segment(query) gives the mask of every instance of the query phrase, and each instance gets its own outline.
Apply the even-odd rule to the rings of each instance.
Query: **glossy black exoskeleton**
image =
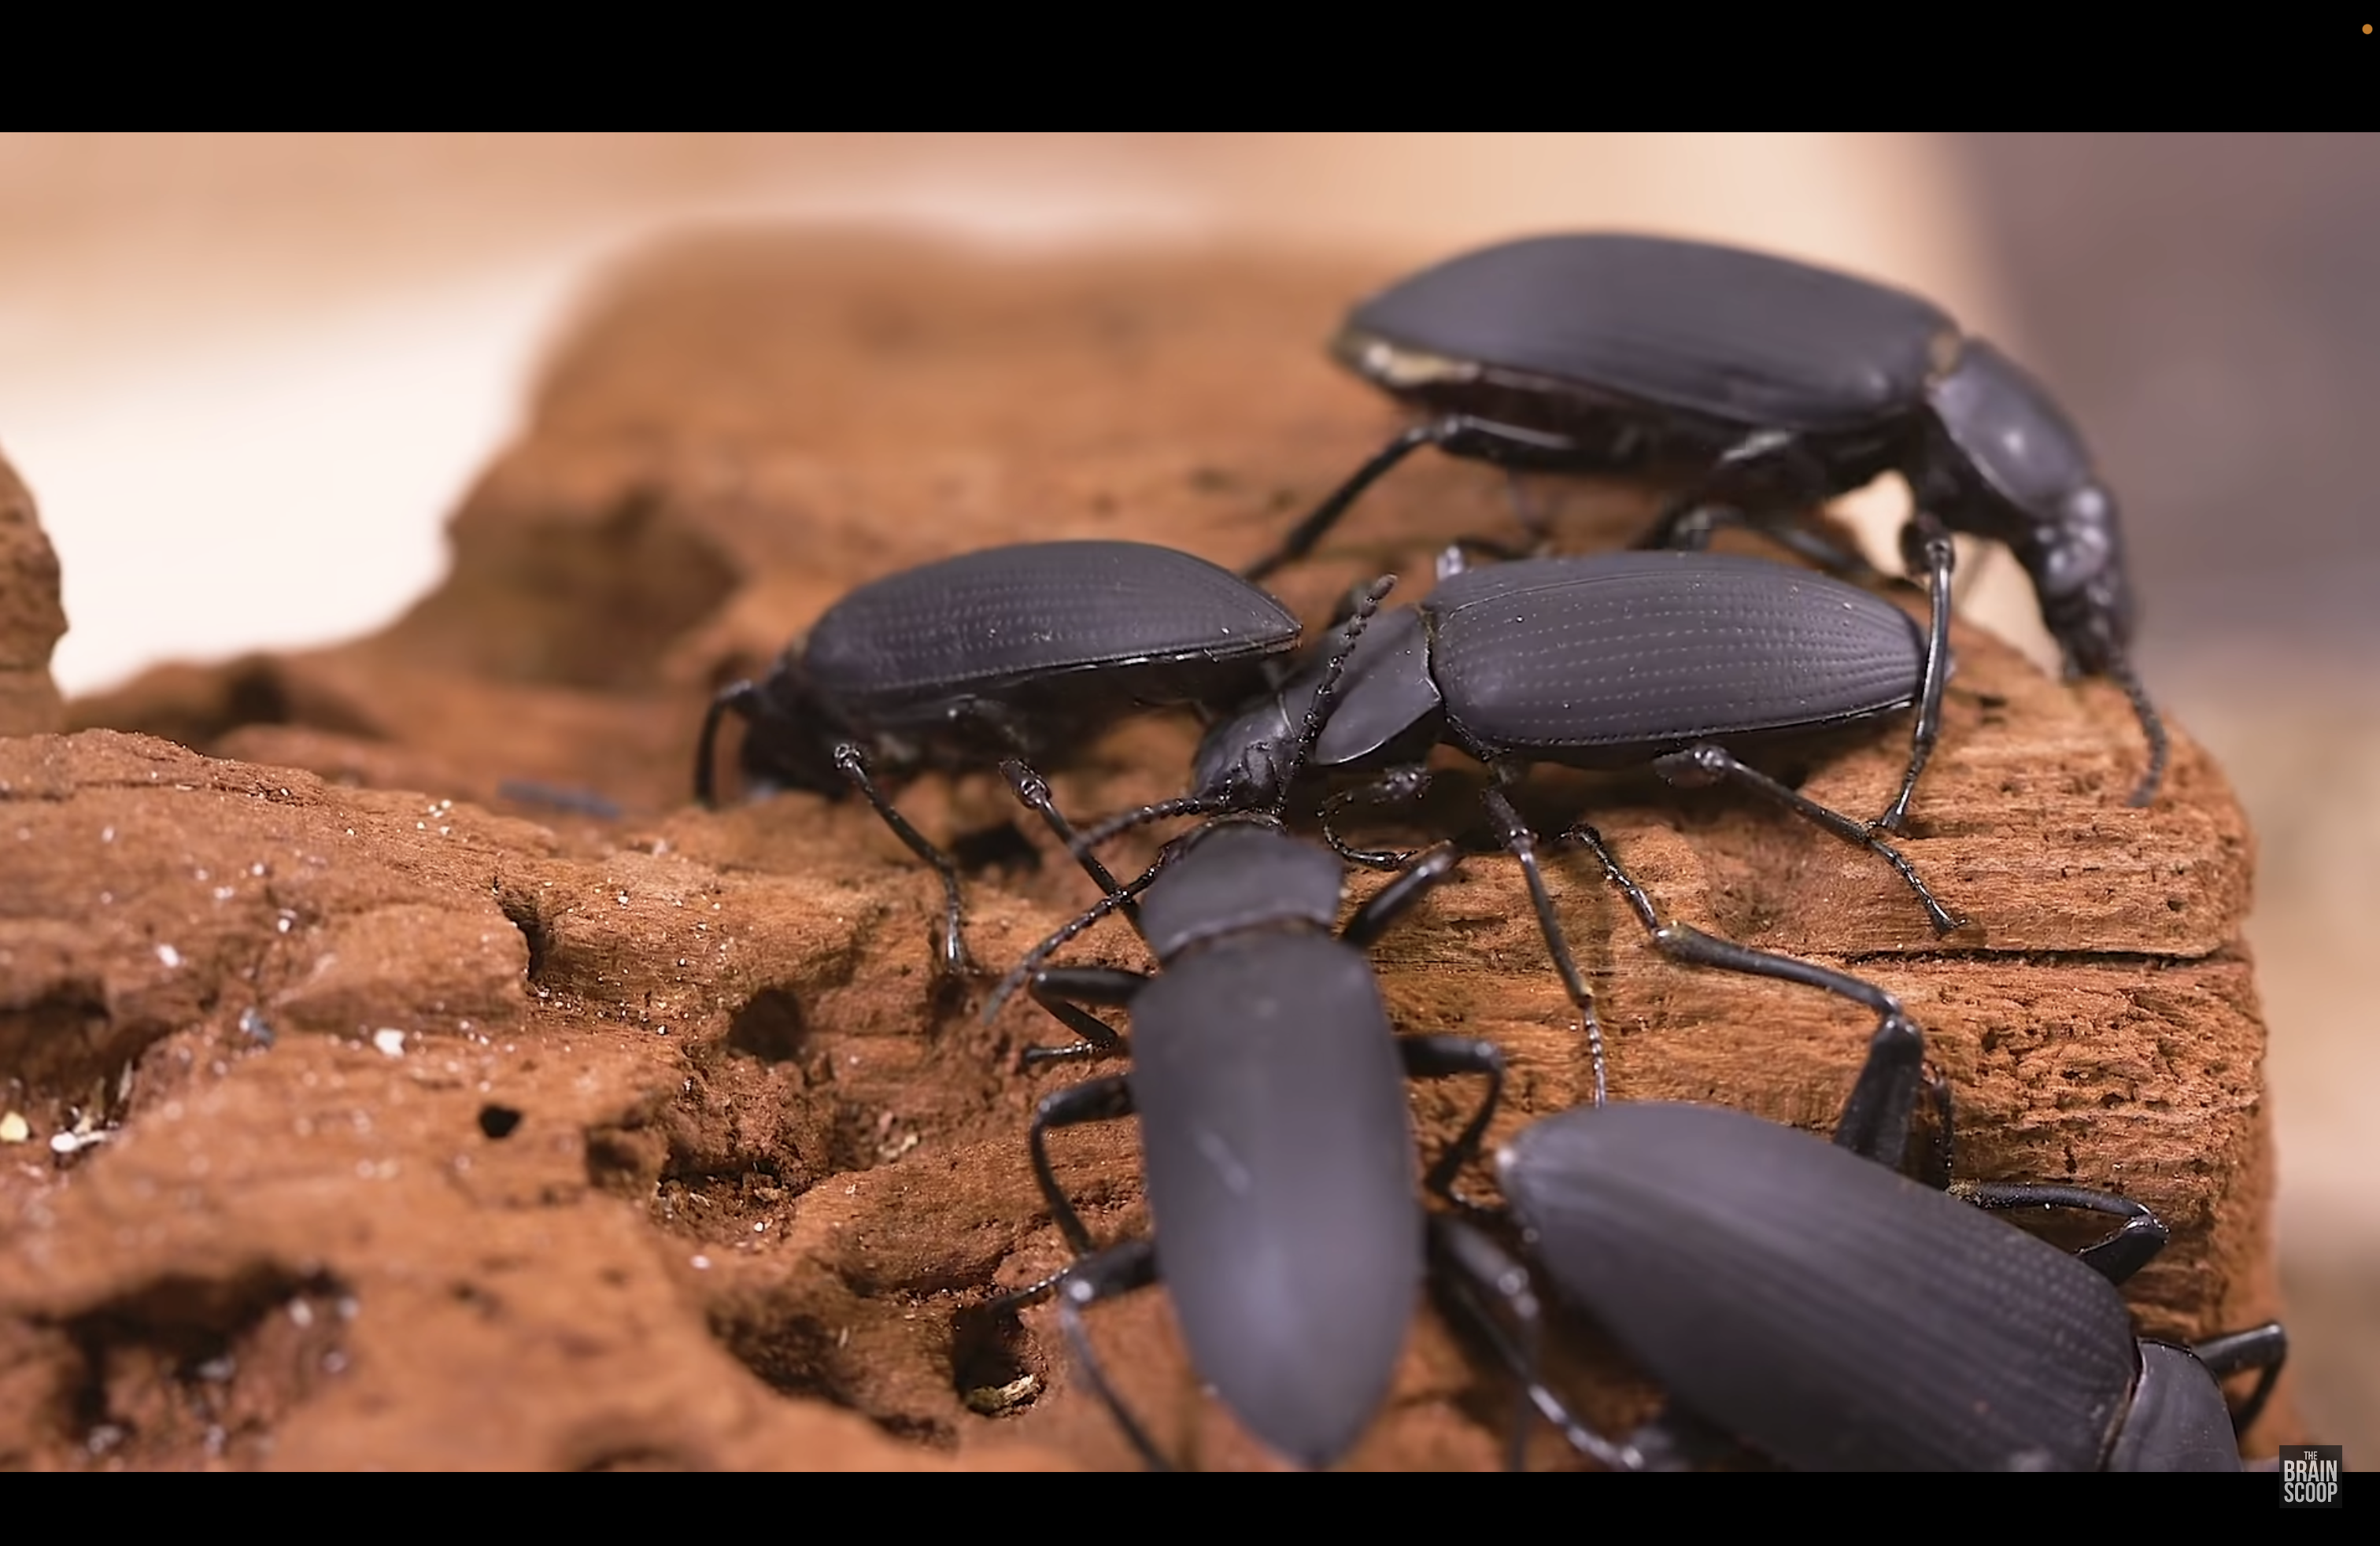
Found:
[[[1792,523],[1801,509],[1898,470],[1912,486],[1915,515],[1902,540],[1910,569],[1928,573],[1935,601],[1929,660],[1946,651],[1954,530],[2003,542],[2024,566],[2070,674],[2109,676],[2130,695],[2151,753],[2131,803],[2147,805],[2162,780],[2168,741],[2127,654],[2136,618],[2116,504],[2075,427],[2038,383],[1927,300],[1851,275],[1725,245],[1595,232],[1516,240],[1462,255],[1405,278],[1354,308],[1332,349],[1355,372],[1430,417],[1393,438],[1245,574],[1256,580],[1309,550],[1369,484],[1422,444],[1520,469],[1650,473],[1688,482],[1647,542],[1654,545],[1699,545],[1717,519],[1744,520],[1808,556],[1855,572],[1865,565]],[[1937,730],[1944,672],[1928,669],[1907,775],[1877,826],[1897,831]]]
[[[1288,835],[1270,821],[1225,818],[1180,838],[1147,876],[1135,921],[1163,968],[1154,975],[1104,968],[1042,968],[1047,953],[1123,902],[1123,887],[1031,955],[986,1007],[989,1019],[1017,983],[1084,1039],[1074,1047],[1034,1049],[1028,1060],[1123,1049],[1122,1039],[1083,1005],[1129,1008],[1132,1071],[1062,1089],[1040,1102],[1029,1138],[1035,1173],[1052,1216],[1077,1257],[1064,1271],[978,1311],[1002,1315],[1053,1294],[1079,1369],[1150,1467],[1168,1460],[1108,1384],[1079,1314],[1092,1303],[1163,1280],[1195,1367],[1248,1430],[1282,1455],[1311,1467],[1339,1459],[1369,1423],[1385,1396],[1419,1301],[1426,1261],[1424,1211],[1404,1079],[1476,1073],[1489,1080],[1487,1099],[1424,1184],[1443,1195],[1487,1126],[1501,1086],[1502,1062],[1493,1044],[1455,1036],[1395,1035],[1365,951],[1459,862],[1451,844],[1427,850],[1337,930],[1344,870],[1330,853]],[[1045,1137],[1052,1128],[1137,1115],[1154,1236],[1098,1248],[1050,1165]]]
[[[2239,1470],[2238,1440],[2269,1395],[2287,1347],[2277,1322],[2185,1347],[2138,1339],[2118,1286],[2165,1246],[2167,1227],[2139,1202],[2065,1185],[1949,1183],[1949,1100],[1943,1087],[1928,1186],[1898,1173],[1923,1070],[1914,1028],[1880,1031],[1831,1142],[1727,1108],[1652,1102],[1565,1112],[1528,1126],[1499,1153],[1500,1179],[1531,1257],[1558,1293],[1604,1328],[1670,1395],[1673,1409],[1622,1440],[1594,1432],[1540,1382],[1534,1364],[1538,1307],[1525,1273],[1472,1226],[1447,1219],[1432,1237],[1456,1309],[1519,1372],[1533,1404],[1586,1454],[1615,1469],[1678,1468],[1714,1456],[1712,1437],[1788,1468],[1879,1470]],[[2072,1255],[1985,1211],[2045,1207],[2096,1211],[2123,1220],[2115,1234]],[[2249,1368],[2264,1374],[2234,1419],[2217,1381]]]
[[[707,805],[715,796],[714,744],[721,719],[731,712],[748,724],[738,760],[747,789],[798,788],[837,797],[856,788],[905,845],[942,877],[946,904],[936,964],[949,973],[973,969],[963,940],[957,865],[903,817],[878,785],[875,774],[987,767],[1010,757],[1062,764],[1130,712],[1173,703],[1220,711],[1241,702],[1299,642],[1299,620],[1261,590],[1207,561],[1172,549],[1135,542],[1083,540],[1000,546],[916,567],[859,587],[831,607],[760,682],[738,681],[718,694],[705,719],[696,761],[695,795]]]
[[[1861,589],[1793,566],[1721,554],[1667,552],[1522,560],[1450,574],[1420,604],[1379,615],[1348,650],[1333,641],[1335,698],[1308,752],[1292,756],[1292,727],[1308,722],[1324,671],[1311,664],[1235,718],[1217,724],[1199,750],[1192,795],[1122,814],[1082,834],[1089,845],[1148,819],[1275,804],[1290,796],[1286,769],[1369,775],[1366,783],[1324,802],[1325,834],[1344,858],[1387,868],[1402,858],[1345,847],[1329,820],[1352,801],[1413,801],[1428,786],[1430,749],[1450,743],[1488,766],[1495,776],[1482,797],[1492,826],[1521,865],[1549,951],[1601,1056],[1592,1000],[1556,921],[1529,829],[1505,792],[1536,761],[1590,768],[1647,767],[1681,787],[1725,783],[1774,802],[1888,861],[1915,894],[1937,931],[1960,926],[1900,853],[1864,826],[1760,772],[1735,755],[1822,733],[1857,729],[1910,708],[1919,695],[1924,648],[1914,623],[1892,604]],[[1589,846],[1662,951],[1679,959],[1822,986],[1891,1016],[1899,1006],[1872,986],[1803,962],[1751,952],[1677,922],[1664,922],[1591,826],[1581,822],[1565,836]]]

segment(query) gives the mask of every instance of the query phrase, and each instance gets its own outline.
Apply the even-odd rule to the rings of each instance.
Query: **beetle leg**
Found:
[[[1660,1410],[1631,1433],[1626,1445],[1641,1457],[1640,1469],[1656,1472],[1683,1472],[1703,1469],[1723,1460],[1741,1461],[1758,1458],[1711,1424],[1673,1403],[1665,1403]]]
[[[1306,555],[1354,503],[1373,483],[1421,446],[1436,444],[1452,454],[1500,462],[1560,456],[1576,451],[1576,444],[1567,437],[1546,434],[1460,415],[1451,415],[1402,430],[1296,525],[1276,549],[1240,572],[1250,582],[1260,581],[1284,565]]]
[[[1028,1144],[1036,1178],[1051,1212],[1052,1219],[1077,1256],[1088,1256],[1094,1249],[1089,1234],[1054,1176],[1045,1149],[1048,1129],[1126,1117],[1135,1110],[1128,1081],[1119,1075],[1092,1079],[1051,1093],[1038,1103],[1029,1134]]]
[[[1541,1366],[1542,1310],[1525,1267],[1481,1231],[1451,1216],[1434,1212],[1427,1223],[1432,1283],[1440,1290],[1440,1304],[1483,1340],[1519,1383],[1519,1403],[1508,1459],[1508,1469],[1523,1469],[1528,1415],[1532,1409],[1550,1421],[1578,1451],[1613,1470],[1644,1470],[1644,1460],[1633,1445],[1612,1443],[1586,1427],[1543,1382]]]
[[[1872,1038],[1869,1055],[1839,1116],[1833,1138],[1836,1145],[1888,1168],[1899,1169],[1905,1156],[1914,1109],[1923,1078],[1923,1037],[1915,1024],[1897,1010],[1888,1014]]]
[[[1955,1115],[1949,1080],[1929,1067],[1923,1071],[1926,1102],[1933,1114],[1928,1149],[1917,1178],[1935,1190],[1949,1191],[1955,1173]]]
[[[1516,811],[1500,786],[1490,784],[1481,797],[1500,839],[1520,865],[1548,950],[1567,993],[1580,1016],[1588,1048],[1593,1084],[1593,1104],[1602,1106],[1607,1100],[1607,1072],[1603,1036],[1591,994],[1574,960],[1553,907],[1536,854],[1536,835]],[[1499,778],[1508,776],[1509,769],[1498,767]]]
[[[698,802],[706,807],[714,806],[715,738],[723,715],[731,711],[748,723],[763,712],[764,700],[757,684],[746,679],[728,685],[716,695],[707,710],[698,741],[695,772],[695,793]]]
[[[1081,1311],[1091,1305],[1148,1285],[1157,1280],[1157,1265],[1152,1245],[1144,1239],[1122,1244],[1078,1263],[1062,1277],[1057,1291],[1061,1324],[1081,1372],[1147,1465],[1153,1471],[1173,1470],[1139,1422],[1134,1418],[1106,1378],[1081,1320]]]
[[[1690,789],[1725,781],[1768,798],[1850,843],[1868,849],[1889,862],[1919,899],[1937,932],[1947,934],[1963,926],[1966,920],[1948,910],[1935,896],[1906,858],[1863,824],[1813,800],[1743,763],[1716,744],[1703,743],[1655,760],[1654,771],[1674,786]]]
[[[1953,601],[1951,579],[1956,553],[1949,530],[1932,517],[1921,513],[1904,532],[1904,544],[1928,573],[1930,619],[1920,695],[1908,764],[1896,797],[1872,826],[1872,830],[1895,834],[1902,829],[1916,782],[1933,752],[1939,735],[1942,697],[1949,665],[1949,628]]]
[[[1344,860],[1374,869],[1399,870],[1416,861],[1415,854],[1388,850],[1366,850],[1349,847],[1336,834],[1332,822],[1336,812],[1352,804],[1408,804],[1420,801],[1431,784],[1431,773],[1425,764],[1389,768],[1363,785],[1335,794],[1324,802],[1320,814],[1321,834],[1328,846]]]
[[[1060,842],[1067,848],[1103,894],[1115,895],[1122,890],[1120,883],[1080,837],[1071,824],[1056,808],[1046,780],[1022,758],[1010,758],[1000,763],[1000,771],[1009,783],[1019,803],[1037,812]],[[1120,902],[1119,908],[1137,927],[1138,909],[1134,901]]]
[[[1829,573],[1862,581],[1876,578],[1876,570],[1857,550],[1844,548],[1800,523],[1795,515],[1835,493],[1828,468],[1788,431],[1764,430],[1751,432],[1721,454],[1707,471],[1670,502],[1636,545],[1641,548],[1704,549],[1718,528],[1728,525],[1754,531]]]
[[[1148,1286],[1157,1281],[1158,1271],[1153,1248],[1148,1240],[1131,1240],[1080,1258],[1047,1279],[992,1299],[966,1313],[989,1317],[1009,1316],[1051,1296],[1058,1298],[1061,1326],[1085,1379],[1149,1468],[1164,1472],[1174,1469],[1123,1404],[1107,1379],[1079,1317],[1082,1308]]]
[[[1959,1182],[1949,1187],[1950,1193],[1980,1208],[1996,1211],[2040,1207],[2081,1210],[2121,1218],[2124,1222],[2112,1235],[2076,1252],[2078,1258],[2119,1286],[2162,1250],[2168,1239],[2168,1226],[2145,1205],[2114,1193],[2056,1183],[1995,1182]]]
[[[1286,564],[1305,556],[1363,492],[1413,452],[1435,441],[1435,424],[1413,425],[1396,434],[1306,516],[1273,551],[1241,571],[1241,578],[1257,583]]]
[[[1856,581],[1875,580],[1877,573],[1863,555],[1842,547],[1814,531],[1792,522],[1763,519],[1731,505],[1705,502],[1677,505],[1639,542],[1638,547],[1681,551],[1705,551],[1718,529],[1730,528],[1754,532],[1826,572]]]
[[[1396,877],[1360,907],[1339,933],[1342,941],[1359,950],[1367,950],[1430,890],[1449,877],[1464,857],[1452,842],[1442,842],[1411,859]]]
[[[1488,1080],[1488,1091],[1475,1114],[1426,1176],[1425,1185],[1432,1191],[1466,1210],[1486,1212],[1485,1207],[1453,1191],[1454,1175],[1475,1155],[1501,1096],[1505,1066],[1500,1048],[1485,1040],[1440,1035],[1400,1037],[1398,1046],[1408,1077],[1436,1078],[1476,1073]]]
[[[1034,1046],[1024,1049],[1018,1057],[1021,1070],[1045,1062],[1128,1053],[1128,1042],[1111,1027],[1081,1006],[1085,1004],[1125,1005],[1148,983],[1147,975],[1117,968],[1050,968],[1035,973],[1026,990],[1034,1001],[1076,1033],[1081,1040],[1067,1046]]]
[[[962,929],[962,904],[959,876],[954,860],[918,833],[880,791],[870,775],[864,751],[855,742],[837,745],[832,758],[837,770],[853,784],[892,830],[914,854],[939,871],[947,897],[944,919],[936,966],[947,977],[984,975],[965,944]]]
[[[1043,962],[1059,948],[1146,890],[1161,872],[1167,858],[1163,855],[1132,881],[1123,883],[1037,944],[1002,978],[988,997],[978,1016],[983,1024],[990,1025],[1014,992],[1032,980]]]
[[[1905,1141],[1922,1060],[1922,1034],[1893,994],[1860,979],[1791,956],[1755,950],[1660,916],[1647,894],[1623,869],[1599,833],[1585,821],[1574,823],[1562,838],[1587,846],[1662,955],[1682,962],[1812,986],[1872,1008],[1880,1017],[1868,1060],[1838,1124],[1838,1142],[1876,1158],[1890,1151],[1896,1162]]]
[[[2191,1350],[2218,1382],[2251,1368],[2263,1371],[2255,1389],[2233,1416],[2235,1430],[2244,1434],[2260,1416],[2282,1370],[2288,1349],[2287,1334],[2278,1321],[2272,1321],[2251,1329],[2221,1334],[2192,1345]]]

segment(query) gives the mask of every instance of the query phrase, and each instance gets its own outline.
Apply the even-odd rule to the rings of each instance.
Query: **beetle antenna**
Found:
[[[1148,888],[1174,851],[1171,845],[1139,875],[1119,886],[1034,947],[997,985],[978,1016],[983,1024],[992,1023],[1004,1004],[1050,955],[1119,908],[1123,908]]]
[[[1345,668],[1362,634],[1396,580],[1391,575],[1381,577],[1358,593],[1355,608],[1343,626],[1343,636],[1326,662],[1323,678],[1302,720],[1280,784],[1280,796],[1274,807],[1276,816],[1286,802],[1288,792],[1309,758],[1338,696]],[[1073,846],[1078,859],[1122,833],[1147,823],[1173,817],[1227,814],[1239,808],[1229,796],[1184,795],[1124,811],[1080,831]]]
[[[2134,809],[2151,804],[2167,771],[2170,754],[2169,737],[2143,686],[2127,656],[2119,652],[2109,662],[2106,674],[2121,688],[2133,707],[2150,748],[2149,765],[2127,801]]]
[[[1089,851],[1123,832],[1149,822],[1176,816],[1221,814],[1232,809],[1229,800],[1210,796],[1181,796],[1120,813],[1080,832],[1075,840],[1079,851]]]
[[[731,711],[748,723],[758,718],[765,703],[758,685],[747,679],[732,683],[714,696],[706,712],[698,747],[695,773],[695,792],[698,802],[707,809],[715,807],[715,740],[723,716]]]
[[[1368,624],[1397,580],[1395,575],[1382,575],[1357,596],[1354,610],[1343,627],[1342,637],[1327,662],[1322,679],[1307,707],[1286,764],[1280,774],[1276,813],[1285,807],[1290,789],[1302,773],[1335,705],[1346,666]]]

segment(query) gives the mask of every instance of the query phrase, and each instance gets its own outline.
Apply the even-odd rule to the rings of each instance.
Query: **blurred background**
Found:
[[[2380,685],[2362,665],[2380,639],[2380,531],[2366,512],[2365,424],[2380,385],[2380,138],[2370,136],[633,136],[151,137],[0,135],[0,446],[33,490],[64,566],[68,633],[55,669],[69,696],[113,685],[150,663],[328,642],[377,629],[429,588],[443,567],[443,520],[513,428],[539,360],[594,274],[665,230],[759,222],[894,224],[1012,249],[1088,243],[1221,243],[1355,250],[1417,262],[1524,231],[1611,225],[1733,240],[1840,266],[1925,292],[2034,367],[2076,416],[2122,499],[2143,612],[2141,667],[2170,712],[2221,757],[2249,806],[2262,846],[2252,943],[2273,1037],[2269,1069],[2281,1141],[2280,1233],[2304,1410],[2315,1439],[2380,1452]],[[2014,566],[1985,559],[1965,584],[1968,613],[2051,659]],[[1903,499],[1883,487],[1853,501],[1869,530],[1888,532]]]

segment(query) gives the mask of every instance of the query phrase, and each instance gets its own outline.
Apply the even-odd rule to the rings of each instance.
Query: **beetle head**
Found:
[[[734,712],[747,725],[737,762],[747,798],[793,787],[839,797],[850,790],[849,781],[835,768],[835,745],[851,737],[813,690],[801,666],[798,644],[784,654],[763,681],[738,683],[722,692],[706,719],[698,766],[698,797],[710,803],[710,773],[718,723],[723,712]]]
[[[1286,799],[1284,779],[1295,736],[1281,693],[1269,694],[1234,718],[1218,722],[1203,738],[1194,760],[1194,787],[1200,797],[1215,800],[1226,809],[1245,810],[1277,806]]]
[[[2056,518],[2036,528],[2025,563],[2037,590],[2045,624],[2060,644],[2070,675],[2104,675],[2123,653],[2132,637],[2137,612],[2126,573],[2114,499],[2104,484],[2093,480],[2073,489],[2062,502]]]

